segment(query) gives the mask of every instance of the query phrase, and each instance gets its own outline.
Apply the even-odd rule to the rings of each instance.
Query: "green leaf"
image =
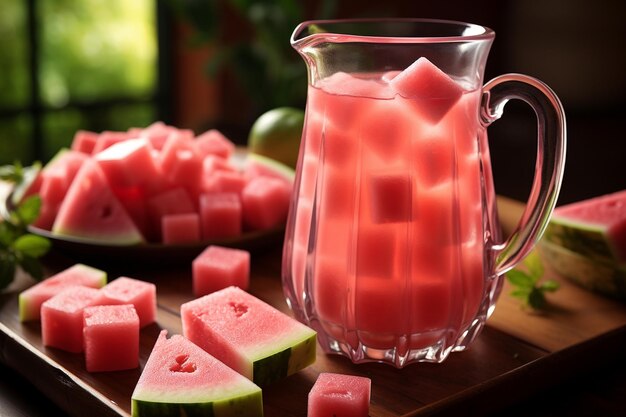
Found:
[[[536,251],[532,251],[524,260],[524,264],[527,268],[529,273],[536,281],[543,276],[544,272],[544,268],[540,257]]]
[[[507,278],[511,284],[517,287],[523,288],[527,288],[529,289],[533,287],[535,280],[530,276],[526,273],[522,271],[517,269],[513,269],[506,273]]]
[[[541,291],[546,292],[554,292],[560,288],[560,283],[554,280],[550,279],[541,283],[540,287],[539,287]]]
[[[14,225],[8,221],[0,221],[0,247],[5,248],[9,248],[13,243],[18,235],[17,231]]]
[[[39,215],[40,209],[42,204],[41,199],[38,195],[34,195],[29,197],[20,204],[16,211],[18,217],[24,226],[29,225],[36,220]]]
[[[529,295],[532,290],[532,288],[527,288],[529,289],[518,289],[511,291],[510,295],[516,298],[522,299],[525,303],[529,296]]]
[[[16,265],[16,260],[13,254],[9,253],[4,253],[0,252],[0,290],[6,288],[13,280],[15,275]]]
[[[26,234],[21,236],[16,240],[13,245],[14,249],[25,255],[29,257],[38,258],[46,254],[50,248],[50,242],[47,238],[40,236],[32,234]]]
[[[20,162],[16,161],[13,165],[8,165],[0,166],[0,179],[14,183],[18,183],[22,181],[23,175],[23,168]]]
[[[36,258],[29,256],[22,256],[19,260],[19,264],[23,270],[27,273],[32,277],[38,281],[40,281],[43,279],[44,273],[43,269],[40,263]]]
[[[540,310],[544,308],[546,303],[546,300],[543,292],[537,288],[533,288],[528,297],[528,302],[529,306],[536,310]]]

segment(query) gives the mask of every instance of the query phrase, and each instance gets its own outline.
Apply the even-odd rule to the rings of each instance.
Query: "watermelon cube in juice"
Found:
[[[83,333],[85,350],[86,371],[93,372],[114,371],[137,368],[139,364],[139,336],[140,328],[138,315],[132,305],[105,305],[101,306],[86,307],[83,312]]]
[[[194,295],[197,297],[208,294],[232,286],[236,286],[245,290],[249,287],[250,261],[250,253],[245,250],[217,246],[212,244],[193,260],[192,265],[193,289]]]
[[[144,327],[156,321],[156,285],[152,283],[147,282],[127,277],[120,277],[105,285],[101,290],[97,302],[98,305],[111,305],[130,304],[134,306],[140,321],[140,326]]]
[[[40,310],[41,306],[44,302],[60,292],[67,287],[79,285],[94,288],[102,288],[107,282],[107,272],[82,264],[76,264],[44,280],[21,292],[19,296],[19,313],[20,321],[38,320],[40,317]]]
[[[233,369],[250,379],[258,385],[263,386],[292,374],[313,363],[315,359],[316,332],[254,296],[237,287],[229,287],[186,303],[181,306],[181,314],[184,336]]]
[[[58,294],[43,303],[41,309],[41,319],[42,339],[44,346],[52,347],[75,353],[79,353],[83,351],[84,344],[83,333],[83,312],[86,307],[98,304],[99,295],[99,290],[92,288],[80,286],[73,286],[65,289]]]
[[[364,377],[334,373],[320,373],[315,383],[308,396],[308,408],[307,417],[327,417],[331,416],[340,417],[368,417],[369,411],[371,392],[371,379]]]

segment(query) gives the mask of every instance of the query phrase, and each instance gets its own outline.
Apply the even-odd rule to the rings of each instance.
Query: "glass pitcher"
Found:
[[[565,162],[565,116],[559,100],[550,88],[534,78],[517,74],[502,75],[483,85],[484,68],[495,33],[489,28],[461,22],[414,19],[372,19],[364,20],[308,21],[297,26],[290,43],[305,60],[308,71],[308,91],[305,121],[283,251],[282,284],[289,305],[298,319],[316,329],[320,345],[327,353],[343,354],[356,363],[379,360],[400,368],[412,362],[441,362],[453,351],[465,350],[479,333],[492,312],[501,289],[502,275],[526,256],[541,235],[557,200]],[[508,99],[519,99],[529,104],[537,114],[538,148],[534,181],[527,206],[516,231],[504,242],[499,227],[486,128],[501,116]]]

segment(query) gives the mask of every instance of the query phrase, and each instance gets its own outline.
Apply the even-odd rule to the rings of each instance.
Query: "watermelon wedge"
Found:
[[[604,195],[558,207],[554,212],[544,234],[544,239],[552,243],[570,250],[593,260],[613,263],[622,267],[626,267],[626,190]]]
[[[316,334],[313,330],[243,290],[237,287],[232,286],[186,303],[181,306],[181,314],[184,336],[241,374],[252,380],[258,385],[263,386],[292,374],[315,362]]]
[[[133,417],[184,416],[241,416],[254,417],[263,415],[261,388],[228,367],[181,335],[175,335],[167,339],[167,330],[162,330],[148,359],[131,397],[131,408]]]
[[[107,244],[124,245],[130,245],[140,243],[144,241],[140,232],[120,202],[114,195],[107,182],[106,177],[97,163],[91,159],[86,161],[76,175],[60,207],[52,229],[54,234],[82,239],[92,240]]]

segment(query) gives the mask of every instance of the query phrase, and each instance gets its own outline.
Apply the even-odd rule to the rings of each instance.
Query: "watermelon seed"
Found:
[[[244,315],[248,310],[248,306],[242,303],[230,302],[229,304],[235,313],[236,317],[240,317]]]
[[[189,355],[184,354],[178,355],[175,359],[176,363],[170,366],[170,371],[175,372],[181,372],[190,373],[194,372],[197,368],[194,362],[188,362]]]
[[[112,209],[111,206],[107,205],[105,205],[102,209],[101,214],[101,218],[105,218],[110,217],[112,213]]]

